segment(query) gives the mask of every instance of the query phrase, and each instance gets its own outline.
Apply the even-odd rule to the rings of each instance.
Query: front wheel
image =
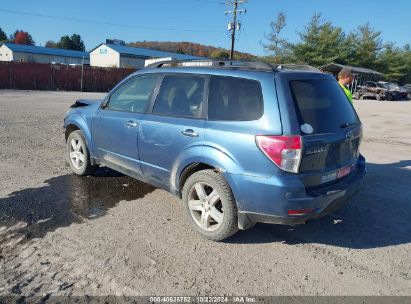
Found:
[[[221,241],[235,234],[238,230],[238,213],[234,197],[229,186],[222,175],[212,170],[204,170],[195,173],[188,178],[183,187],[182,196],[187,217],[193,229],[208,239],[216,241]]]
[[[77,130],[71,133],[68,137],[67,142],[67,150],[69,161],[70,166],[73,172],[78,175],[87,175],[91,174],[94,170],[94,166],[91,165],[90,157],[88,149],[87,144],[81,131]]]

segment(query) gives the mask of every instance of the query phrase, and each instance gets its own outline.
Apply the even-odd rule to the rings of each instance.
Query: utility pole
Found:
[[[234,6],[234,9],[231,11],[226,11],[225,13],[226,15],[232,13],[233,15],[233,21],[228,24],[228,29],[231,33],[231,44],[230,57],[231,61],[234,57],[234,53],[235,41],[236,30],[240,30],[241,24],[237,22],[237,15],[242,13],[246,13],[246,9],[238,9],[238,6],[247,2],[249,0],[234,0],[234,1],[223,3],[226,5],[230,6]]]
[[[83,81],[84,65],[84,55],[82,58],[81,74],[81,92],[83,92]]]

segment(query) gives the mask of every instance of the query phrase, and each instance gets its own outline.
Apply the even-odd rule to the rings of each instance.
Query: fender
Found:
[[[77,113],[71,113],[65,121],[64,126],[66,129],[68,125],[74,125],[79,128],[82,132],[85,138],[90,155],[91,161],[94,162],[93,160],[95,155],[94,147],[92,139],[90,130],[83,116]]]
[[[236,160],[227,152],[223,150],[216,147],[211,146],[197,145],[199,146],[194,146],[187,149],[178,157],[171,171],[170,182],[171,187],[178,191],[180,182],[181,175],[185,168],[189,166],[194,163],[202,163],[210,166],[216,168],[223,173],[230,173],[239,174],[242,172],[240,167]]]

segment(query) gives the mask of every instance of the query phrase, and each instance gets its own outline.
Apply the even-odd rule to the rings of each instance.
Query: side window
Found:
[[[161,85],[159,93],[154,104],[153,113],[174,116],[179,116],[191,118],[200,118],[202,111],[204,95],[204,90],[205,78],[200,76],[174,75],[166,75]]]
[[[250,121],[260,119],[263,113],[263,99],[261,86],[258,81],[240,78],[217,76],[212,76],[210,82],[208,105],[208,119],[211,120],[236,121]]]
[[[132,78],[125,83],[121,86],[112,94],[108,103],[107,108],[112,110],[132,112],[142,113],[145,112],[149,104],[155,88],[158,76],[154,75],[149,75],[145,76],[137,76]]]

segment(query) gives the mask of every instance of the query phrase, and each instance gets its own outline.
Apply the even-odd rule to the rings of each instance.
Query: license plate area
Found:
[[[332,172],[322,176],[321,179],[321,184],[323,184],[331,182],[344,177],[350,174],[353,169],[353,166],[347,166],[343,168]]]
[[[349,167],[346,167],[337,171],[337,177],[336,177],[337,179],[341,178],[350,174],[351,170],[351,166],[347,166]]]

